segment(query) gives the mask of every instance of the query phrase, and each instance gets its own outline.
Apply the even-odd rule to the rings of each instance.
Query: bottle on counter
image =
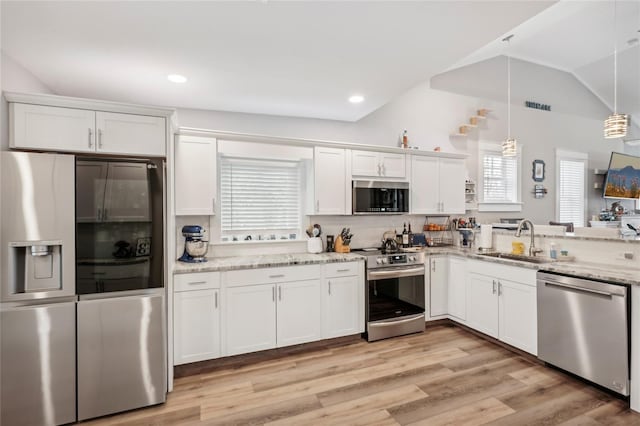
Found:
[[[406,223],[404,223],[404,228],[402,234],[402,246],[404,247],[408,247],[409,243],[409,237],[407,229]]]
[[[413,234],[411,228],[411,224],[409,221],[408,228],[408,247],[412,247],[413,245]]]
[[[402,147],[406,149],[407,147],[408,149],[408,136],[406,128],[403,132],[402,137]]]
[[[553,259],[557,259],[557,250],[556,245],[555,243],[551,243],[550,246],[550,257]]]

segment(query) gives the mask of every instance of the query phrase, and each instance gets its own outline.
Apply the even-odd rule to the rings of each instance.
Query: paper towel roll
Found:
[[[479,247],[483,249],[487,249],[492,248],[492,224],[482,224],[480,231],[480,242]]]

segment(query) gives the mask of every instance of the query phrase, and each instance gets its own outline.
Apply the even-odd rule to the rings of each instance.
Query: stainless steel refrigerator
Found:
[[[114,159],[78,157],[76,161],[76,216],[77,329],[78,421],[164,402],[167,390],[167,377],[163,250],[164,163],[160,160],[140,159]]]
[[[0,271],[0,425],[52,425],[69,423],[76,421],[76,318],[74,206],[74,155],[39,154],[18,152],[1,152],[0,157]]]

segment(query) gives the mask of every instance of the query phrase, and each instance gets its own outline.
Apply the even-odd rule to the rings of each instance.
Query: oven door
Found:
[[[423,331],[425,323],[425,291],[424,266],[418,266],[390,268],[368,271],[367,276],[368,287],[367,296],[367,337],[369,341],[377,340],[389,337]]]

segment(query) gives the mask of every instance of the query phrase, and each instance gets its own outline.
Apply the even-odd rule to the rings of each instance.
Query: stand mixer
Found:
[[[182,227],[182,233],[185,238],[185,245],[184,252],[178,260],[189,263],[195,263],[206,262],[207,260],[205,256],[208,249],[208,240],[204,240],[204,233],[206,232],[201,226],[195,225],[187,225]]]

